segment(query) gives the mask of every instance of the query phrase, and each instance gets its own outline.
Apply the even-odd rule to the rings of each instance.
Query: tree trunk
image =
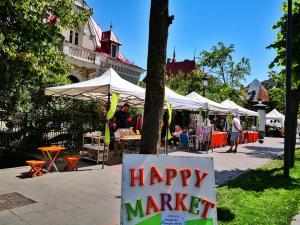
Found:
[[[146,97],[145,101],[143,122],[141,146],[140,153],[143,154],[156,154],[160,133],[160,125],[162,121],[163,109],[164,102],[165,82],[166,46],[167,48],[168,28],[174,18],[174,16],[169,17],[168,6],[168,0],[151,0],[150,18],[149,25],[148,59],[147,62],[146,92]]]
[[[290,145],[290,168],[293,168],[295,163],[295,151],[296,145],[297,131],[296,133],[297,125],[297,119],[299,107],[300,96],[298,96],[300,92],[300,90],[295,90],[291,92],[291,102],[292,104],[290,105],[291,109],[291,121],[292,119],[291,127],[290,136],[291,134]]]

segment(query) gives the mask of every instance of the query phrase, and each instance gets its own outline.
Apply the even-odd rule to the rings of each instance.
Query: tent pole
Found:
[[[105,158],[105,154],[106,146],[105,139],[104,141],[103,156],[102,165],[102,169],[104,169]],[[109,111],[110,105],[110,93],[108,93],[108,96],[106,110],[106,115],[108,111]],[[106,120],[105,118],[105,122],[109,122]],[[109,146],[108,147],[109,149]]]
[[[167,113],[167,122],[166,126],[165,141],[165,154],[168,155],[168,133],[169,127],[168,123],[169,117],[169,113]]]

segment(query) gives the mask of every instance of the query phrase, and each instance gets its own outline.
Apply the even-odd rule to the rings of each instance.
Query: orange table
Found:
[[[225,146],[227,145],[227,132],[215,132],[213,133],[212,134],[211,147],[213,148]]]
[[[59,171],[55,163],[55,161],[57,158],[60,152],[65,148],[61,146],[48,146],[46,147],[39,147],[38,150],[40,150],[42,153],[45,159],[48,159],[49,163],[46,172],[47,174],[51,169],[54,166],[55,169],[58,173]]]
[[[253,131],[249,131],[248,134],[248,142],[251,143],[252,142],[256,142],[258,139],[258,132]]]

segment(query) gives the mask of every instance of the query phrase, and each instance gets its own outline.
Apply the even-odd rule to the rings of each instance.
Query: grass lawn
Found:
[[[291,178],[286,180],[283,176],[283,159],[282,157],[267,164],[259,169],[251,171],[217,188],[218,216],[218,224],[261,225],[290,225],[292,218],[300,211],[300,148],[296,152],[296,158],[295,167],[290,172]]]

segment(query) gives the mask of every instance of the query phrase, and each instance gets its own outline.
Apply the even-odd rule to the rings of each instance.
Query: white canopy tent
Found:
[[[206,98],[202,96],[195,92],[191,92],[191,93],[186,96],[186,97],[195,101],[196,101],[201,104],[203,109],[211,111],[218,113],[223,113],[225,114],[231,111],[231,109],[230,108],[225,106],[221,104]]]
[[[225,106],[230,108],[232,111],[233,112],[238,113],[240,115],[257,116],[258,116],[258,113],[257,112],[246,109],[240,106],[234,102],[228,99],[224,101],[221,104]]]
[[[55,96],[66,97],[85,100],[100,99],[106,100],[109,93],[115,93],[119,94],[119,103],[124,103],[126,102],[132,105],[139,106],[143,106],[145,97],[145,91],[144,89],[125,80],[118,75],[114,69],[110,68],[102,75],[96,78],[89,80],[77,83],[66,85],[54,87],[50,87],[45,89],[45,95],[51,96]]]
[[[205,106],[201,103],[197,101],[181,95],[175,92],[169,88],[167,87],[165,87],[165,100],[172,104],[173,109],[180,109],[193,110],[197,110],[204,107]]]
[[[49,87],[45,89],[45,95],[52,96],[57,96],[85,100],[101,99],[106,101],[108,93],[115,93],[119,94],[119,103],[121,104],[126,102],[134,106],[143,106],[145,99],[145,89],[144,89],[125,80],[118,75],[114,69],[110,68],[102,75],[96,78],[89,80],[77,83],[66,85],[54,87]],[[196,101],[192,100],[173,91],[167,87],[165,87],[165,100],[172,104],[174,109],[199,109],[203,105]]]
[[[267,114],[266,115],[266,125],[271,126],[282,127],[284,126],[285,116],[281,113],[279,112],[275,109],[272,110],[272,111]]]

